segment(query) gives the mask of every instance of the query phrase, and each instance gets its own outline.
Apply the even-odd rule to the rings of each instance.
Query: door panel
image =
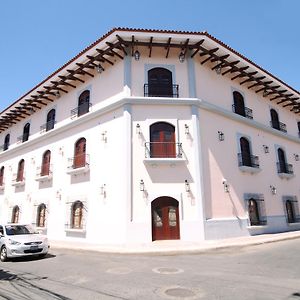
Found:
[[[172,198],[168,197],[160,197],[153,201],[151,207],[152,205],[152,240],[167,240],[178,239],[180,238],[179,229],[179,218],[178,205],[178,201]]]
[[[86,162],[86,140],[83,138],[76,143],[75,149],[74,164],[74,168],[84,167]]]

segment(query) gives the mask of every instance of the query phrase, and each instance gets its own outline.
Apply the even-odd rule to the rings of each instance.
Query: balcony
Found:
[[[294,165],[280,162],[277,162],[277,172],[279,176],[279,177],[283,178],[287,178],[288,179],[294,176],[293,166]]]
[[[16,174],[13,174],[12,186],[19,187],[24,186],[25,184],[25,178],[24,173],[21,177],[21,174],[14,173]]]
[[[240,107],[235,105],[234,103],[232,106],[232,111],[235,113],[247,118],[252,119],[253,119],[253,113],[252,109],[246,107],[245,106],[243,110],[241,109],[240,108]]]
[[[250,155],[246,154],[238,153],[238,164],[239,168],[242,172],[257,173],[261,171],[259,163],[259,157],[257,156]]]
[[[174,164],[185,162],[186,160],[183,156],[183,154],[182,143],[166,142],[146,142],[145,145],[145,157],[144,161],[145,163],[149,163],[153,165],[161,164],[165,164],[176,165]]]
[[[41,132],[46,132],[54,128],[54,126],[56,123],[56,121],[55,120],[51,120],[40,126],[40,132],[43,133]]]
[[[37,167],[35,180],[41,182],[46,181],[50,181],[52,178],[52,165],[46,164],[39,167]]]
[[[271,127],[277,130],[281,131],[285,133],[287,133],[286,124],[282,123],[283,122],[270,121],[270,123]]]
[[[71,110],[71,118],[79,117],[89,112],[92,106],[92,103],[86,102]]]
[[[81,155],[77,155],[73,157],[68,159],[68,161],[67,174],[74,175],[76,175],[86,173],[89,171],[90,167],[89,159],[89,155],[87,154],[83,154]]]
[[[169,85],[154,84],[148,85],[150,84],[144,84],[144,97],[169,97],[178,98],[179,96],[179,85],[177,84],[169,86]]]

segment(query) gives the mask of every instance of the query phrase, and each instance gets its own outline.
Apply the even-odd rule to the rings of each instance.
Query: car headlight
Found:
[[[21,243],[13,240],[9,239],[9,244],[14,245],[21,245]]]

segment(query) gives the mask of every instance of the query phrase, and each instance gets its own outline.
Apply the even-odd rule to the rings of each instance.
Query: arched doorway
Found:
[[[252,166],[251,161],[251,154],[249,141],[245,138],[243,137],[241,138],[240,139],[240,144],[241,152],[242,164],[243,166],[247,166],[251,167]]]
[[[241,115],[241,116],[245,116],[245,110],[244,99],[242,95],[239,92],[235,91],[233,92],[234,102],[235,113]]]
[[[152,240],[171,240],[180,239],[179,212],[178,210],[179,202],[173,198],[169,197],[159,197],[153,201],[151,205],[152,225]]]
[[[74,164],[73,162],[74,168],[77,168],[84,167],[86,163],[86,140],[85,138],[81,138],[76,142],[75,146],[74,157]]]

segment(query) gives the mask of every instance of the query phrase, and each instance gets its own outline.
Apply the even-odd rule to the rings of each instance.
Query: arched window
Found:
[[[28,140],[29,139],[30,131],[30,123],[26,123],[23,129],[22,143],[23,142],[24,142]]]
[[[55,116],[56,112],[55,109],[51,109],[48,113],[47,116],[46,131],[48,131],[54,128],[55,122]]]
[[[251,225],[259,225],[260,223],[260,219],[258,207],[257,201],[255,199],[251,198],[248,202],[248,210],[250,222]]]
[[[287,167],[285,153],[283,149],[279,148],[278,149],[277,151],[278,155],[278,167],[279,173],[287,173]]]
[[[48,176],[50,173],[50,164],[51,156],[51,152],[52,151],[48,150],[43,154],[41,170],[41,176]]]
[[[85,138],[81,138],[76,142],[74,152],[74,160],[73,164],[74,168],[84,167],[86,163],[86,140]]]
[[[4,171],[5,169],[3,165],[0,170],[0,186],[3,186],[4,184]]]
[[[43,203],[39,205],[37,209],[37,213],[36,226],[39,227],[45,227],[46,217],[46,205]]]
[[[298,137],[300,137],[300,121],[297,122],[298,132]]]
[[[148,95],[146,96],[155,97],[173,97],[172,72],[164,68],[163,68],[157,67],[159,68],[154,68],[148,71]]]
[[[3,148],[4,151],[8,149],[9,148],[10,140],[10,134],[8,134],[5,136]]]
[[[88,90],[86,90],[80,94],[78,101],[78,116],[80,116],[86,114],[88,111],[89,113],[90,99],[90,91]]]
[[[76,229],[82,229],[83,225],[83,203],[79,201],[77,201],[72,205],[71,212],[71,228]]]
[[[288,223],[294,223],[295,221],[295,214],[293,205],[292,201],[288,200],[287,200],[285,204],[286,208],[287,215],[287,219]]]
[[[239,92],[235,91],[233,92],[234,104],[234,111],[237,115],[238,114],[242,116],[245,116],[245,110],[244,99],[242,95]]]
[[[251,159],[251,154],[249,141],[246,138],[242,137],[241,139],[240,137],[240,141],[241,157],[241,162],[243,166],[252,166]]]
[[[271,124],[274,129],[276,129],[280,130],[280,124],[278,114],[274,109],[272,109],[270,110],[271,120]]]
[[[20,182],[24,180],[24,167],[25,163],[24,159],[22,159],[19,161],[17,175],[16,181],[19,182],[20,180]]]
[[[17,205],[13,207],[12,214],[11,222],[13,223],[17,223],[19,222],[19,218],[20,210],[19,205],[18,207]]]
[[[175,127],[172,125],[168,123],[164,122],[157,122],[159,123],[155,123],[150,126],[150,157],[153,158],[159,158],[176,157],[176,153],[175,132]]]

